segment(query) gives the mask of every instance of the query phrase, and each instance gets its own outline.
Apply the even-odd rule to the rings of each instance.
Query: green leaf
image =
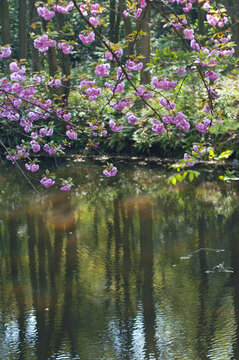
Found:
[[[195,173],[191,172],[189,174],[189,180],[191,183],[194,179],[194,174]]]

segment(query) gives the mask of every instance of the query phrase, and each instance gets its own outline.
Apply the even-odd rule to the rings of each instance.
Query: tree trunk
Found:
[[[122,2],[120,0],[118,3],[118,7],[115,0],[110,0],[110,4],[109,23],[110,24],[109,31],[109,37],[111,42],[113,43],[117,43],[119,40],[119,29],[120,25],[121,15],[122,9],[121,11],[122,6]]]
[[[134,54],[134,42],[130,41],[129,39],[129,35],[132,34],[132,25],[131,21],[129,17],[124,17],[123,15],[124,27],[125,37],[128,45],[127,46],[127,55],[129,56]],[[126,11],[126,4],[125,0],[122,0],[122,13],[125,9]]]
[[[64,54],[60,49],[59,51],[60,61],[61,65],[62,75],[64,75],[66,77],[66,81],[64,81],[64,87],[61,88],[62,94],[63,94],[63,98],[67,104],[67,102],[70,90],[70,79],[68,78],[71,72],[70,69],[70,62],[69,55]],[[60,14],[57,14],[58,15],[56,17],[60,32],[64,25],[64,19],[65,19],[64,15]]]
[[[41,61],[39,52],[34,46],[33,40],[30,39],[30,47],[32,63],[31,65],[32,67],[32,71],[35,72],[39,72],[41,69]],[[30,7],[29,16],[29,20],[30,24],[31,24],[36,21],[37,17],[38,19],[37,12],[35,6],[35,4],[36,0],[29,0],[29,9]]]
[[[18,34],[19,42],[18,57],[20,59],[26,59],[27,57],[27,11],[26,0],[19,0],[19,6],[18,15],[19,19],[18,28]]]
[[[10,28],[10,19],[9,14],[8,1],[6,0],[1,0],[0,5],[0,10],[1,18],[0,16],[1,22],[1,37],[2,45],[6,45],[11,43]]]
[[[145,71],[147,65],[150,61],[150,48],[151,50],[150,41],[150,5],[148,5],[143,11],[138,23],[139,29],[145,33],[145,35],[142,35],[138,40],[136,44],[136,47],[137,55],[142,55],[143,59],[142,57],[143,67],[141,73],[141,78],[140,80],[142,84],[146,84],[150,83],[151,79],[149,71]]]

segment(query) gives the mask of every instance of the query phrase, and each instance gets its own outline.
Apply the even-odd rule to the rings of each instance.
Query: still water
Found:
[[[59,175],[73,176],[78,179],[75,189],[70,193],[60,193],[52,189],[42,192],[41,197],[35,194],[14,170],[0,168],[0,359],[7,360],[203,360],[239,360],[239,187],[235,184],[222,184],[208,180],[172,187],[168,186],[162,170],[132,164],[127,169],[124,165],[115,179],[104,179],[101,167],[93,164],[73,163],[59,169]]]

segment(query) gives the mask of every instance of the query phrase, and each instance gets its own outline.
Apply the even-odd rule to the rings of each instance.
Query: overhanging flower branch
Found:
[[[97,84],[97,80],[82,78],[77,89],[88,101],[98,101],[101,96],[105,96],[105,102],[99,114],[105,109],[110,108],[122,114],[125,119],[119,123],[111,119],[108,120],[107,124],[98,117],[97,122],[89,122],[90,137],[97,139],[93,144],[99,145],[99,138],[107,138],[108,127],[112,134],[124,131],[124,121],[131,126],[137,126],[138,116],[131,111],[139,100],[151,113],[148,118],[148,123],[151,124],[153,133],[160,135],[166,130],[177,128],[184,132],[188,131],[191,125],[186,116],[177,106],[178,95],[187,77],[187,71],[181,67],[176,72],[180,82],[173,80],[175,75],[168,78],[158,76],[157,69],[153,68],[151,86],[141,85],[137,75],[142,68],[142,63],[129,57],[125,62],[120,61],[123,51],[121,47],[109,43],[97,28],[101,21],[100,17],[102,10],[99,4],[89,1],[79,6],[77,0],[71,2],[38,7],[38,13],[46,21],[50,21],[56,13],[67,14],[75,8],[87,27],[87,32],[79,35],[80,40],[85,44],[92,43],[97,36],[106,50],[105,60],[95,66],[95,79],[108,79],[112,75],[111,82],[105,81],[103,86]],[[0,80],[0,95],[7,95],[9,102],[3,102],[0,112],[0,116],[23,128],[27,136],[32,137],[30,142],[24,142],[16,149],[15,154],[11,154],[9,160],[28,159],[30,152],[34,154],[42,150],[46,151],[49,155],[62,155],[69,139],[75,141],[81,133],[77,118],[73,119],[68,108],[64,108],[64,104],[53,101],[48,97],[41,97],[40,88],[49,88],[56,89],[63,84],[58,77],[52,79],[45,85],[45,80],[39,75],[29,80],[30,84],[28,86],[24,69],[16,62],[11,62],[10,67],[10,80]],[[160,8],[151,1],[138,0],[138,7],[132,6],[129,10],[142,22],[148,6],[150,6],[161,15],[183,42],[190,51],[192,59],[191,65],[195,66],[207,92],[208,102],[204,113],[211,114],[195,125],[196,129],[201,133],[208,132],[218,114],[215,113],[214,102],[217,98],[216,90],[212,87],[219,75],[214,70],[218,63],[234,52],[230,48],[229,40],[214,40],[212,50],[202,46],[196,38],[193,27],[189,27],[187,18],[179,16],[169,5],[162,1],[158,0],[154,2],[160,4]],[[204,6],[205,10],[210,10],[207,20],[209,25],[221,27],[227,23],[223,12],[222,16],[217,9],[215,15],[208,2],[192,0],[185,1],[177,0],[168,0],[169,3],[176,3],[180,6],[184,6],[183,10],[186,14],[192,9],[193,5]],[[48,33],[34,39],[34,45],[40,52],[45,53],[52,47],[56,47],[65,54],[71,54],[72,48],[62,36],[59,43],[49,37]],[[67,125],[61,145],[45,139],[51,137],[58,122]],[[46,188],[55,184],[54,174],[49,173],[44,175],[41,182]],[[108,177],[116,175],[115,166],[107,165],[104,175]],[[0,48],[0,58],[10,57],[10,48],[5,46]],[[37,165],[34,161],[25,165],[27,170],[34,172],[38,170]],[[68,191],[72,185],[72,182],[63,181],[61,190]],[[110,61],[118,65],[117,74],[113,74],[111,70]],[[172,101],[172,92],[176,89],[175,102]],[[168,14],[169,10],[174,15],[173,21]],[[180,81],[180,76],[186,71],[184,79]],[[125,81],[129,84],[129,88],[125,90]],[[161,96],[160,100],[156,97],[159,92]],[[136,37],[141,32],[137,30]]]

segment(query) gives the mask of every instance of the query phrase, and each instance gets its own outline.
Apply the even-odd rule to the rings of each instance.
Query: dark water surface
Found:
[[[206,181],[169,187],[161,170],[134,166],[122,169],[115,179],[104,179],[100,167],[74,163],[58,172],[77,176],[77,185],[71,193],[60,193],[53,190],[43,191],[44,196],[40,197],[34,194],[15,172],[0,168],[0,359],[9,360],[69,360],[205,360],[239,360],[239,188],[236,184],[228,185]],[[191,253],[201,248],[209,248],[204,250]]]

